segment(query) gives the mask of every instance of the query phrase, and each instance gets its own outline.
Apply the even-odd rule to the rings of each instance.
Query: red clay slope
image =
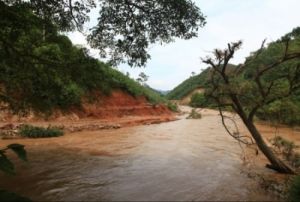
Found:
[[[45,118],[31,113],[25,117],[18,117],[2,110],[0,114],[0,126],[9,123],[27,123],[35,125],[62,125],[66,127],[72,127],[75,125],[88,125],[96,123],[117,124],[124,126],[157,123],[174,120],[176,119],[174,113],[169,110],[165,105],[152,105],[143,97],[138,97],[136,98],[118,89],[108,96],[101,95],[97,95],[99,101],[92,103],[87,101],[83,101],[82,108],[74,108],[66,114],[62,113],[60,110],[56,110],[52,115],[45,120]]]
[[[166,106],[162,105],[151,105],[144,97],[140,97],[134,98],[134,97],[119,90],[120,91],[115,91],[109,96],[101,96],[98,102],[92,104],[84,103],[82,112],[78,111],[77,113],[80,118],[86,117],[107,118],[111,118],[129,116],[147,116],[152,115],[156,116],[161,115],[172,115],[172,113]]]

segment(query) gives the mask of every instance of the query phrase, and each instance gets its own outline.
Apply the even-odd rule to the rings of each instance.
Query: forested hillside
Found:
[[[249,98],[259,92],[259,89],[256,89],[254,82],[256,73],[255,67],[270,65],[271,61],[276,61],[283,53],[283,45],[289,41],[289,51],[297,51],[300,34],[300,28],[296,28],[289,33],[288,33],[276,41],[269,43],[265,48],[252,52],[251,54],[246,60],[245,64],[236,66],[228,64],[227,71],[237,71],[241,72],[239,77],[235,77],[237,85],[234,88],[238,87],[242,92],[240,93]],[[257,111],[256,116],[261,119],[292,125],[300,125],[300,90],[296,90],[290,94],[279,99],[277,99],[267,104],[262,108]],[[289,91],[288,78],[297,81],[300,79],[299,64],[300,64],[299,59],[296,58],[278,66],[278,68],[266,72],[262,78],[261,85],[266,87],[265,91],[271,90],[278,94]],[[211,85],[208,80],[210,77],[210,69],[208,68],[201,73],[186,80],[176,87],[167,95],[168,99],[181,99],[190,92],[198,87],[207,87]],[[195,95],[192,99],[192,106],[209,106],[213,103],[208,98],[204,99],[203,95]],[[296,82],[294,88],[298,88],[298,84]],[[273,97],[277,97],[274,94]]]
[[[194,76],[192,76],[184,81],[172,90],[167,94],[167,98],[171,100],[179,100],[194,90],[199,87],[205,87],[208,85],[207,80],[207,79],[209,76],[209,68],[207,68],[199,74]],[[235,68],[235,65],[229,64],[229,69],[231,69]]]
[[[98,91],[104,94],[108,94],[114,89],[121,89],[135,96],[143,95],[151,102],[156,103],[164,100],[159,95],[150,89],[144,87],[103,62],[89,56],[89,51],[85,48],[73,45],[67,36],[62,35],[57,26],[47,20],[36,16],[27,4],[17,4],[13,6],[8,6],[0,1],[0,24],[1,28],[0,33],[0,57],[2,58],[0,64],[0,81],[1,85],[0,100],[3,105],[7,105],[14,111],[19,113],[31,110],[42,112],[49,112],[53,109],[59,109],[66,110],[72,106],[80,106],[82,96],[92,96],[94,91]]]
[[[192,76],[184,81],[172,90],[167,94],[167,98],[171,100],[178,100],[182,98],[188,94],[195,89],[199,87],[204,87],[206,84],[206,78],[208,75],[208,69],[205,70],[199,74],[194,76]]]
[[[246,80],[240,88],[248,89],[248,93],[244,95],[251,97],[254,96],[258,93],[269,96],[265,101],[266,105],[258,110],[256,115],[261,119],[292,125],[300,125],[300,88],[299,84],[300,78],[300,61],[296,56],[298,55],[293,56],[293,53],[299,52],[300,36],[300,27],[297,27],[282,37],[278,40],[267,45],[267,47],[258,50],[254,52],[246,59],[243,77]],[[276,68],[271,68],[280,62],[283,54],[288,51],[291,52],[291,58],[287,61],[281,64]],[[269,66],[269,68],[262,72],[259,81],[257,71],[255,68],[260,66]],[[258,82],[261,86],[263,90],[257,89],[255,86],[254,82]],[[255,97],[258,99],[259,95]]]

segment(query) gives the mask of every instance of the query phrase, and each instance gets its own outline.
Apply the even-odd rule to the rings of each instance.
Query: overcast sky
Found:
[[[263,39],[267,38],[268,42],[275,40],[300,25],[300,0],[204,0],[195,0],[196,3],[207,18],[207,23],[205,27],[199,30],[199,37],[189,40],[177,40],[170,44],[162,45],[155,45],[150,49],[151,60],[149,60],[145,68],[132,68],[124,64],[118,66],[119,70],[123,72],[129,72],[132,78],[136,78],[139,73],[143,72],[149,76],[148,84],[155,89],[166,90],[171,90],[190,76],[192,72],[200,73],[206,66],[202,64],[200,58],[211,54],[211,51],[216,48],[225,48],[227,43],[233,41],[242,40],[243,44],[242,49],[236,53],[235,57],[231,62],[236,64],[243,62],[250,52],[257,50],[260,46]],[[85,39],[79,32],[69,34],[69,35],[74,44],[79,44],[86,45]],[[85,26],[90,26],[95,23],[97,16],[97,12],[91,12],[91,22]],[[90,50],[94,57],[98,57],[96,50]]]

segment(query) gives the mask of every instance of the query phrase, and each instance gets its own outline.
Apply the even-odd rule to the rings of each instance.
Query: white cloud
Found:
[[[225,48],[228,42],[236,41],[241,39],[244,43],[242,48],[235,56],[232,62],[237,63],[243,62],[245,57],[251,52],[259,48],[262,40],[266,38],[270,41],[275,40],[289,32],[295,27],[299,26],[300,12],[299,13],[300,4],[300,0],[253,0],[249,1],[235,0],[195,0],[196,3],[207,17],[207,25],[199,31],[199,37],[187,41],[181,40],[177,40],[173,43],[161,46],[156,44],[150,51],[151,59],[148,63],[146,68],[131,68],[124,64],[118,67],[125,72],[129,71],[131,75],[135,77],[142,71],[150,76],[148,84],[155,88],[165,90],[171,89],[190,76],[191,72],[200,72],[201,68],[205,68],[205,64],[200,64],[200,58],[210,54],[213,49],[218,48]],[[73,43],[80,43],[84,44],[84,39],[77,34],[71,36]],[[93,23],[96,17],[91,16]]]

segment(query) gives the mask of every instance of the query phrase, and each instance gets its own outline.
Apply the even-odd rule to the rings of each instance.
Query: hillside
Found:
[[[209,75],[209,68],[207,68],[199,74],[191,77],[187,79],[180,84],[168,93],[166,97],[170,100],[180,100],[182,99],[189,94],[194,90],[198,88],[202,88],[208,86],[207,79]],[[236,67],[235,65],[231,64],[230,63],[228,69],[230,70]]]
[[[205,70],[199,74],[191,77],[187,79],[180,84],[172,90],[167,94],[167,98],[171,100],[179,100],[181,99],[197,88],[202,87],[206,85],[206,77],[208,76],[209,70],[207,69]]]
[[[80,109],[84,108],[84,100],[89,100],[90,103],[101,101],[106,96],[110,96],[116,91],[121,91],[125,94],[134,98],[144,97],[146,103],[156,104],[164,102],[164,99],[157,93],[149,88],[144,87],[138,83],[107,64],[96,59],[90,56],[89,50],[83,47],[72,44],[71,40],[60,32],[55,25],[49,22],[46,27],[43,25],[44,21],[33,13],[29,8],[25,7],[18,17],[26,19],[31,22],[29,24],[15,25],[12,11],[18,11],[18,7],[7,7],[2,20],[6,21],[7,25],[0,30],[1,35],[0,50],[1,63],[0,86],[0,105],[2,110],[11,110],[11,112],[20,115],[24,115],[34,112],[38,114],[50,115],[55,111],[61,111],[64,113],[71,111],[75,108]],[[12,30],[10,26],[15,26]]]

